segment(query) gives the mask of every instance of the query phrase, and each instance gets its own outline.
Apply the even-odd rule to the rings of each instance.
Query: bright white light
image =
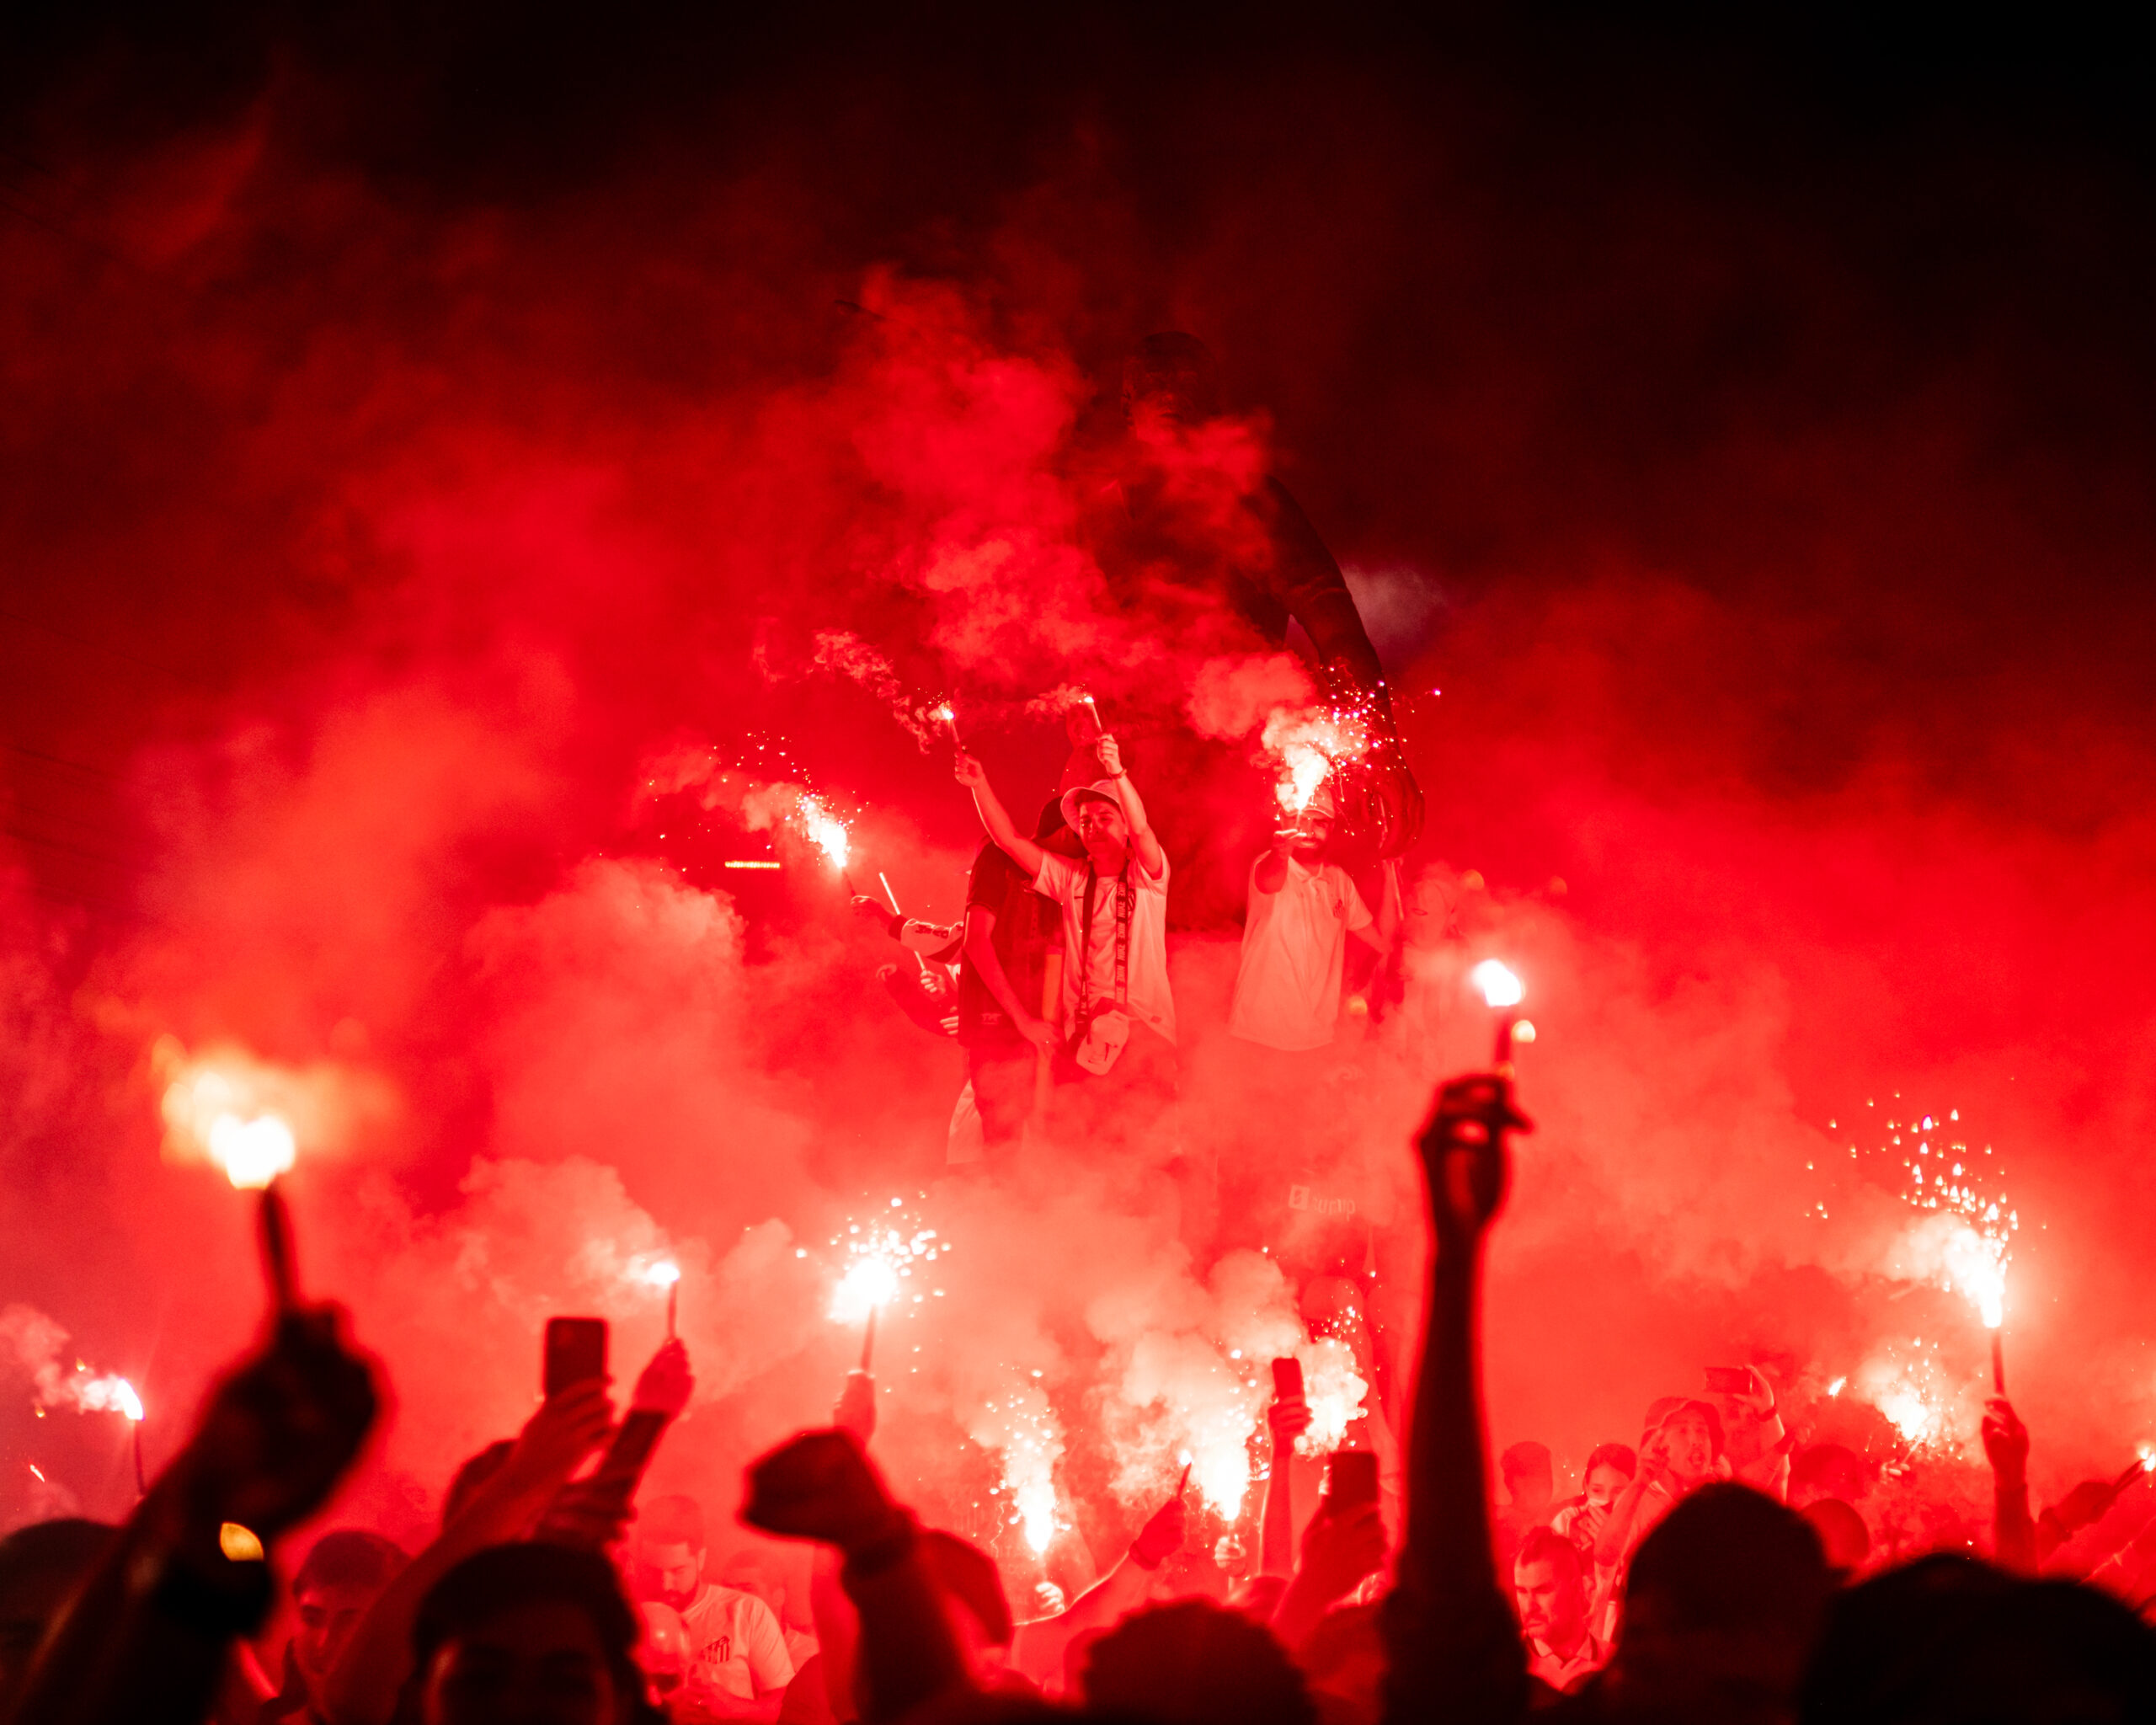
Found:
[[[871,1310],[888,1305],[899,1293],[899,1275],[892,1263],[880,1256],[862,1256],[854,1261],[839,1283],[835,1292],[830,1315],[834,1321],[849,1323],[864,1322]]]
[[[1477,964],[1470,973],[1470,980],[1481,993],[1487,1005],[1494,1008],[1516,1005],[1523,1000],[1524,991],[1520,979],[1501,961],[1491,958]]]
[[[677,1283],[680,1279],[681,1273],[677,1264],[669,1259],[654,1263],[643,1271],[645,1279],[654,1286],[669,1287]]]
[[[212,1124],[207,1139],[207,1151],[236,1188],[261,1188],[292,1167],[296,1156],[295,1140],[288,1124],[273,1114],[243,1121],[234,1114],[220,1114]]]
[[[823,852],[834,867],[844,870],[850,858],[850,836],[846,827],[816,795],[804,794],[799,800],[798,816],[803,830]]]

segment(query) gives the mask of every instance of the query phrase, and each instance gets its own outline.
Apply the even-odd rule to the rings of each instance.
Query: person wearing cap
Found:
[[[1276,1052],[1299,1053],[1329,1047],[1334,1040],[1342,999],[1347,939],[1351,933],[1381,953],[1389,949],[1392,931],[1371,913],[1346,869],[1328,857],[1336,810],[1330,792],[1321,787],[1292,821],[1277,830],[1272,846],[1252,864],[1239,969],[1228,1024],[1230,1035]]]
[[[1710,1481],[1731,1477],[1720,1413],[1711,1402],[1671,1395],[1656,1399],[1646,1412],[1635,1477],[1611,1505],[1594,1546],[1598,1583],[1605,1595],[1598,1604],[1621,1597],[1624,1575],[1630,1559],[1646,1535],[1689,1493]]]
[[[1060,906],[1066,959],[1062,975],[1059,1029],[1065,1046],[1055,1062],[1059,1083],[1091,1082],[1118,1097],[1134,1092],[1172,1096],[1175,1079],[1176,1014],[1166,968],[1166,938],[1169,864],[1112,734],[1102,734],[1093,745],[1100,777],[1064,793],[1062,813],[1085,849],[1082,859],[1059,855],[1019,831],[996,796],[979,761],[961,752],[954,776],[971,791],[985,827],[998,846],[1033,877],[1033,890]]]

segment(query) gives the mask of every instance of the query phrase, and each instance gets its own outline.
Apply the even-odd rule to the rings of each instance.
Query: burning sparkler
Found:
[[[832,1238],[833,1247],[844,1246],[848,1264],[835,1288],[830,1316],[833,1322],[864,1325],[862,1370],[870,1370],[878,1311],[901,1295],[903,1282],[913,1276],[916,1264],[932,1263],[953,1249],[934,1230],[915,1226],[916,1220],[903,1211],[901,1199],[890,1200],[894,1215],[888,1219],[878,1217],[867,1225],[849,1221],[847,1234]]]
[[[843,873],[850,859],[851,841],[847,825],[833,813],[825,798],[818,793],[804,792],[800,796],[795,816],[803,834],[823,852],[834,868]]]
[[[963,750],[963,745],[957,729],[954,708],[948,701],[945,701],[931,711],[930,717],[947,728],[953,750]]]
[[[1518,976],[1502,962],[1493,958],[1479,962],[1471,970],[1469,978],[1488,1007],[1498,1015],[1495,1047],[1495,1068],[1501,1073],[1510,1074],[1514,1041],[1532,1042],[1534,1039],[1534,1026],[1509,1010],[1524,1001],[1524,986]]]
[[[1302,816],[1319,789],[1342,763],[1360,757],[1369,750],[1369,730],[1359,714],[1337,706],[1299,709],[1275,708],[1266,721],[1260,737],[1261,748],[1274,764],[1278,777],[1274,792],[1283,812],[1291,818]]]
[[[678,1264],[670,1259],[652,1263],[643,1273],[643,1279],[651,1285],[666,1290],[666,1338],[670,1342],[676,1338],[679,1285],[682,1276]]]
[[[1926,1212],[1926,1221],[1903,1241],[1903,1247],[1915,1274],[1964,1297],[1988,1332],[1994,1394],[2004,1394],[2002,1334],[2007,1271],[2019,1218],[2002,1185],[2004,1170],[1988,1144],[1972,1151],[1956,1108],[1942,1119],[1927,1112],[1908,1124],[1889,1119],[1890,1149],[1898,1151],[1910,1181],[1901,1194],[1912,1207]]]
[[[259,1191],[257,1232],[265,1279],[279,1311],[291,1311],[298,1301],[289,1211],[277,1182],[296,1164],[297,1140],[287,1119],[264,1099],[275,1077],[207,1060],[191,1063],[168,1083],[161,1102],[168,1146],[176,1139],[192,1143],[198,1153],[220,1168],[235,1189]]]
[[[1007,1495],[1012,1512],[1009,1520],[1019,1528],[1028,1547],[1037,1555],[1044,1553],[1054,1537],[1056,1496],[1053,1473],[1065,1449],[1060,1426],[1038,1372],[1014,1373],[1010,1384],[967,1423],[968,1434],[977,1444],[1001,1453],[1005,1474],[996,1495]]]

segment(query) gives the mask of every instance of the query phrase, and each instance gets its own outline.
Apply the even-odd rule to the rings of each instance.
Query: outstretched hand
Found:
[[[971,789],[987,784],[987,776],[982,764],[974,757],[962,751],[955,756],[953,763],[954,777],[958,783]]]
[[[832,1429],[802,1432],[754,1462],[747,1471],[747,1494],[739,1514],[744,1523],[778,1537],[812,1540],[851,1551],[894,1531],[904,1517],[859,1442],[848,1432]]]
[[[1103,773],[1111,777],[1120,776],[1123,771],[1118,743],[1113,734],[1103,733],[1095,742],[1095,752]]]
[[[632,1409],[661,1413],[670,1418],[677,1417],[686,1408],[695,1387],[686,1346],[677,1337],[665,1341],[638,1376],[631,1400]]]
[[[280,1312],[265,1346],[242,1363],[215,1387],[173,1475],[191,1514],[211,1520],[238,1522],[267,1541],[318,1509],[356,1455],[377,1413],[379,1401],[372,1366],[348,1343],[340,1308],[322,1304]]]
[[[1130,1547],[1130,1555],[1143,1568],[1155,1568],[1170,1556],[1184,1546],[1187,1530],[1187,1509],[1181,1492],[1165,1503],[1146,1522]]]
[[[568,1480],[589,1456],[611,1438],[613,1430],[612,1411],[605,1380],[592,1379],[567,1386],[546,1400],[524,1426],[503,1469],[504,1475],[520,1489],[549,1495]]]
[[[1313,1518],[1304,1532],[1299,1567],[1310,1588],[1328,1601],[1342,1598],[1385,1562],[1386,1536],[1379,1505],[1368,1503],[1342,1514],[1321,1514]]]
[[[1310,1429],[1314,1418],[1305,1396],[1278,1397],[1267,1408],[1267,1418],[1276,1455],[1291,1445],[1294,1439]]]
[[[2011,1482],[2025,1478],[2031,1437],[2006,1397],[1996,1396],[1987,1398],[1980,1429],[1986,1457],[1995,1475]]]
[[[851,1434],[865,1448],[873,1438],[877,1426],[876,1381],[872,1372],[857,1368],[848,1370],[839,1397],[834,1407],[834,1425]]]
[[[1433,1220],[1442,1250],[1456,1250],[1477,1240],[1502,1204],[1507,1181],[1506,1131],[1532,1131],[1532,1123],[1513,1108],[1509,1081],[1495,1076],[1477,1074],[1449,1081],[1441,1087],[1430,1121],[1417,1142],[1423,1160]]]

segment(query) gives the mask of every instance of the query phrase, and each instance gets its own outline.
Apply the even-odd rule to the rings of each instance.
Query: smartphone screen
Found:
[[[1277,1399],[1284,1400],[1304,1395],[1303,1369],[1299,1359],[1291,1357],[1275,1358],[1271,1364]]]
[[[1336,1450],[1328,1457],[1326,1494],[1329,1513],[1337,1515],[1379,1502],[1380,1488],[1379,1456],[1372,1450]]]
[[[584,1317],[556,1317],[549,1320],[546,1327],[542,1373],[542,1391],[549,1397],[569,1385],[606,1377],[607,1365],[608,1325],[604,1319]]]
[[[1730,1394],[1748,1394],[1753,1389],[1751,1373],[1745,1367],[1708,1366],[1705,1368],[1706,1387],[1711,1392]]]

